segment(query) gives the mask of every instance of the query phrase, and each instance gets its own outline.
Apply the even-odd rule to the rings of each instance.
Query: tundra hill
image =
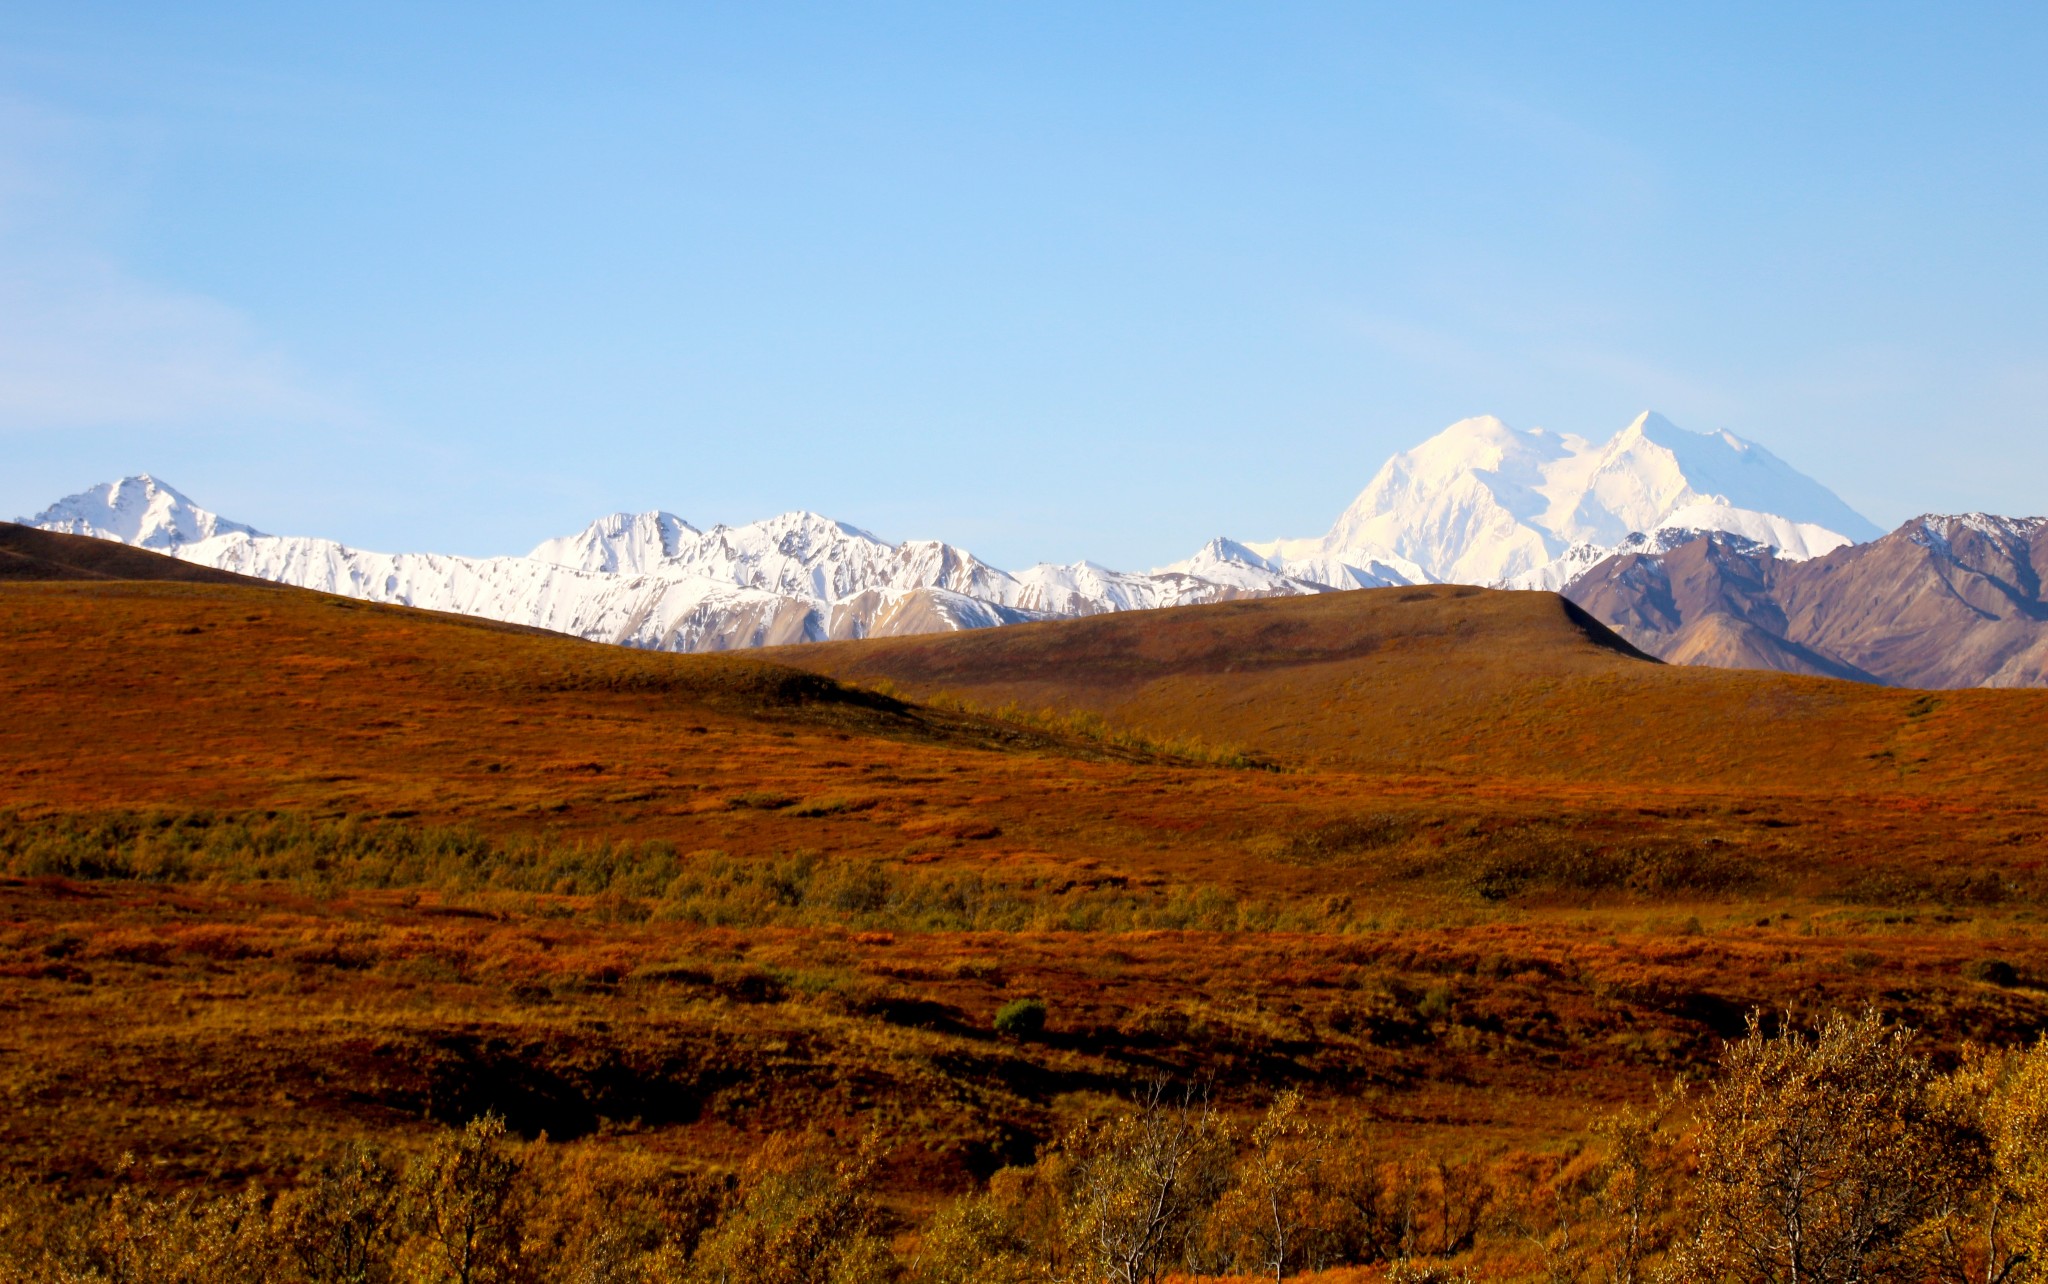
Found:
[[[266,581],[179,560],[103,539],[58,533],[0,521],[0,582],[29,581],[131,580],[243,585],[253,587],[279,587]]]
[[[1555,595],[1434,588],[1225,604],[937,637],[777,650],[767,655],[926,692],[1099,711],[1145,734],[1103,733],[1092,724],[922,705],[750,652],[684,656],[611,647],[507,625],[278,588],[100,581],[1,585],[0,804],[29,814],[201,807],[475,827],[488,832],[768,855],[810,850],[876,860],[1060,870],[1066,880],[1221,886],[1240,893],[1311,896],[1356,892],[1363,870],[1285,856],[1296,837],[1370,816],[1460,817],[1485,825],[1562,821],[1635,833],[1651,800],[1832,818],[1799,846],[1794,872],[1869,859],[1864,828],[1928,806],[1977,807],[1971,824],[2002,825],[2038,799],[2048,693],[1997,691],[1930,696],[1782,675],[1670,668],[1641,658]],[[1224,770],[1179,740],[1200,739],[1262,752],[1306,771]],[[1873,854],[1911,862],[1959,834],[1917,821]]]
[[[1091,714],[1145,735],[1231,746],[1290,765],[1388,772],[1707,787],[1768,785],[1769,790],[2035,791],[2045,780],[2037,749],[2048,740],[2048,696],[2024,692],[1916,693],[1786,674],[1668,666],[1648,658],[1557,594],[1435,586],[1380,589],[1103,616],[972,633],[779,648],[773,658],[854,682],[884,683],[910,697],[991,709]]]
[[[99,579],[0,584],[7,614],[0,636],[7,658],[0,694],[11,714],[0,727],[0,754],[15,784],[0,784],[0,805],[307,807],[329,813],[476,822],[507,818],[573,828],[581,818],[618,825],[620,803],[659,782],[686,799],[729,770],[736,784],[781,778],[769,765],[791,756],[809,765],[860,737],[928,746],[1059,746],[1053,736],[922,708],[804,671],[733,654],[674,657],[594,644],[524,627],[351,600],[280,586]],[[181,565],[159,555],[108,545],[146,564],[108,563],[124,573]],[[1083,744],[1073,754],[1101,759],[1103,750]]]
[[[1566,1141],[1606,1106],[1706,1065],[1749,1008],[1884,1005],[1939,1040],[2030,1038],[2048,1019],[2040,694],[2006,691],[1935,697],[1769,675],[1674,670],[1636,657],[1551,596],[1431,590],[1175,611],[945,638],[1027,648],[1032,700],[1145,712],[1156,738],[925,705],[770,660],[927,654],[897,642],[745,656],[644,653],[501,625],[272,587],[92,579],[0,584],[0,1174],[102,1193],[128,1151],[156,1182],[276,1188],[349,1137],[416,1147],[440,1125],[496,1108],[521,1131],[694,1171],[728,1166],[776,1129],[879,1126],[891,1150],[887,1186],[904,1208],[1012,1161],[1161,1073],[1209,1082],[1226,1110],[1257,1111],[1279,1085],[1303,1086],[1328,1110],[1366,1111],[1393,1145],[1485,1151]],[[1263,727],[1293,771],[1231,769],[1166,741],[1180,734],[1251,743]],[[1751,777],[1714,760],[1692,703],[1754,740]],[[947,688],[993,701],[1003,653],[971,651],[943,676]],[[1026,997],[1046,1002],[1043,1033],[999,1037],[994,1014]],[[1394,754],[1348,747],[1393,729],[1420,746]],[[1288,700],[1283,720],[1257,722],[1259,699]]]

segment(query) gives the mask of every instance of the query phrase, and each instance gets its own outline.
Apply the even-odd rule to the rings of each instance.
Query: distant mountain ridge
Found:
[[[1566,595],[1646,652],[1675,663],[1783,670],[1925,688],[2048,686],[2048,603],[2041,586],[2048,564],[2048,519],[1966,514],[1921,516],[1882,538],[1805,561],[1787,561],[1765,545],[1718,533],[1698,537],[1669,550],[1620,553],[1589,569],[1565,588]]]
[[[889,543],[857,527],[812,513],[791,512],[757,523],[702,531],[669,512],[608,515],[575,534],[542,542],[526,557],[473,558],[427,553],[378,553],[315,537],[266,535],[216,515],[156,478],[141,475],[70,496],[23,523],[43,529],[91,535],[154,549],[200,565],[356,598],[480,616],[623,645],[675,651],[715,650],[996,626],[1039,619],[1262,596],[1307,594],[1329,590],[1267,571],[1230,567],[1222,582],[1174,570],[1148,575],[1112,571],[1089,563],[1037,566],[1015,576],[939,540]]]
[[[1760,446],[1728,433],[1691,433],[1646,410],[1604,443],[1539,429],[1515,430],[1493,416],[1463,420],[1386,462],[1323,536],[1249,543],[1218,537],[1184,560],[1150,572],[1118,571],[1087,561],[1008,572],[940,540],[888,541],[846,522],[803,511],[705,531],[671,512],[613,513],[516,557],[472,558],[425,553],[375,553],[314,537],[266,535],[210,512],[146,473],[69,496],[25,523],[155,549],[196,564],[359,598],[470,614],[631,646],[687,652],[947,631],[1169,606],[1441,582],[1562,590],[1653,653],[1687,662],[1751,665],[1892,681],[1824,640],[1806,640],[1763,605],[1774,590],[1740,587],[1759,576],[1776,585],[1795,566],[1866,546],[1880,532],[1835,495]],[[1882,618],[1881,584],[1856,590],[1881,594],[1865,614]],[[1969,685],[1974,671],[1963,665],[1946,676]]]

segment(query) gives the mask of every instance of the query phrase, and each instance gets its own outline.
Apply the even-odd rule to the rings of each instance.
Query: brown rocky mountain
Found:
[[[1780,561],[1767,548],[1735,536],[1711,533],[1663,554],[1622,554],[1598,564],[1565,588],[1566,596],[1647,652],[1674,663],[1781,670],[1924,688],[2048,686],[2048,600],[2043,599],[2041,570],[2048,567],[2048,520],[1972,515],[1918,517],[1887,536],[1807,561]]]

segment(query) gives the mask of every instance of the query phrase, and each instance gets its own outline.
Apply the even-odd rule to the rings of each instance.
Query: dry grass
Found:
[[[1293,765],[1481,778],[1786,791],[1942,793],[1954,787],[2010,796],[2037,794],[2046,776],[2037,752],[2048,739],[2048,693],[2028,691],[1913,692],[1772,673],[1674,667],[1651,662],[1557,595],[1444,586],[1376,590],[1117,615],[989,631],[776,649],[772,658],[856,682],[885,681],[917,699],[941,692],[978,703],[1095,714],[1136,734],[1227,744]]]
[[[1028,1152],[1063,1124],[1161,1071],[1210,1079],[1231,1109],[1259,1107],[1280,1083],[1364,1106],[1395,1138],[1455,1147],[1552,1144],[1612,1103],[1702,1068],[1749,1007],[1882,1005],[1952,1048],[1965,1038],[2024,1039],[2048,1019],[2040,757],[2048,700],[2028,692],[1921,695],[1788,678],[1664,669],[1607,648],[1541,595],[1363,594],[749,657],[651,655],[302,593],[201,586],[14,584],[0,599],[0,1164],[84,1186],[101,1181],[123,1151],[162,1158],[164,1179],[224,1183],[290,1169],[343,1135],[414,1139],[434,1121],[497,1105],[520,1127],[717,1166],[790,1123],[880,1118],[891,1141],[891,1185],[906,1208]],[[780,666],[782,658],[957,701],[938,709]],[[1042,1038],[998,1037],[993,1014],[1020,997],[1047,1002]],[[1270,755],[1288,771],[1244,771],[1193,760],[1193,741]],[[1053,714],[999,717],[1006,701]]]

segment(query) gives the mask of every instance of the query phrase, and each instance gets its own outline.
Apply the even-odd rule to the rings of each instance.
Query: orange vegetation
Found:
[[[908,1209],[1009,1161],[1160,1072],[1209,1081],[1229,1109],[1259,1109],[1281,1085],[1366,1110],[1403,1144],[1540,1148],[1575,1133],[1590,1115],[1704,1066],[1751,1006],[1882,1006],[1950,1048],[1969,1037],[2021,1040],[2043,1025],[2044,693],[1914,693],[1768,674],[1673,669],[1640,659],[1548,595],[1398,589],[737,656],[658,655],[300,592],[213,585],[105,582],[0,585],[0,1091],[0,1163],[91,1186],[127,1151],[161,1160],[163,1179],[226,1182],[291,1170],[344,1135],[406,1140],[493,1106],[518,1129],[650,1151],[685,1165],[729,1165],[767,1133],[810,1122],[883,1127],[894,1196]],[[995,1009],[1027,995],[1048,1004],[1042,1037],[997,1036]]]

